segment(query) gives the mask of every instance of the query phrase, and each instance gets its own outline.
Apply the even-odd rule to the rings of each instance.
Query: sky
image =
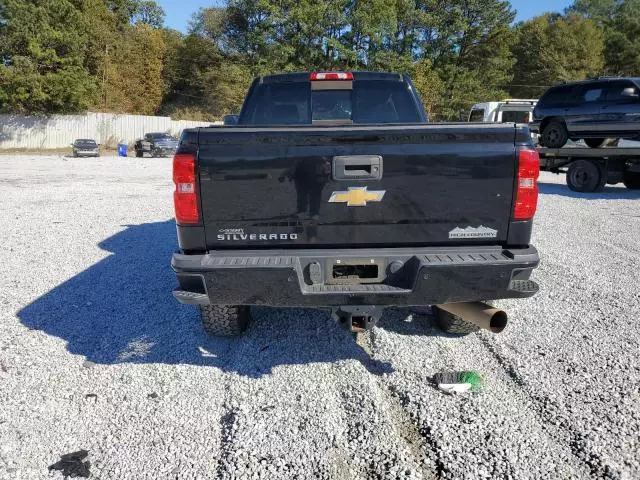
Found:
[[[166,25],[179,31],[186,32],[191,15],[200,8],[223,4],[223,1],[219,1],[211,0],[207,1],[199,0],[156,0],[166,12]],[[512,6],[517,12],[516,21],[525,20],[548,11],[561,11],[574,2],[571,0],[511,0]]]

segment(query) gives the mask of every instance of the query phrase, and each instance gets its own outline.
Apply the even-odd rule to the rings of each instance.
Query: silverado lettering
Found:
[[[225,234],[218,234],[216,238],[220,241],[244,241],[248,240],[252,241],[265,240],[295,240],[299,237],[294,233],[292,234]]]

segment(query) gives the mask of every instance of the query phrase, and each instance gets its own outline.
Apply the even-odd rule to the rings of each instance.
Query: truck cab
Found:
[[[517,123],[530,123],[533,119],[533,110],[537,102],[537,99],[504,99],[506,100],[478,103],[473,105],[470,111],[468,119],[469,122],[502,123],[506,123],[510,122]]]

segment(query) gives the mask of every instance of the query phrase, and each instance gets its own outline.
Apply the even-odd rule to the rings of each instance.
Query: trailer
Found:
[[[640,189],[640,148],[609,147],[603,148],[571,147],[557,148],[559,149],[539,147],[540,163],[540,170],[556,173],[566,173],[566,183],[571,190],[579,192],[597,192],[602,190],[606,184],[614,185],[622,182],[629,189],[635,190]]]

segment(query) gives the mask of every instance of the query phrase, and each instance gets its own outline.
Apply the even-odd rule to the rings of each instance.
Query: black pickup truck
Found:
[[[175,211],[180,252],[173,255],[172,262],[179,284],[173,295],[182,303],[199,305],[205,330],[212,335],[234,335],[246,330],[252,305],[313,307],[325,309],[354,332],[375,324],[385,306],[431,306],[444,330],[465,333],[484,327],[498,333],[506,324],[506,314],[480,301],[533,296],[539,288],[529,277],[539,261],[537,250],[529,243],[537,203],[539,159],[526,126],[511,124],[430,124],[408,76],[399,74],[367,72],[317,72],[264,76],[254,80],[235,125],[183,130],[173,165]]]
[[[168,133],[160,132],[155,133],[146,133],[143,138],[136,141],[134,145],[134,149],[137,157],[144,157],[144,153],[148,153],[153,157],[172,156],[176,152],[178,141]]]

